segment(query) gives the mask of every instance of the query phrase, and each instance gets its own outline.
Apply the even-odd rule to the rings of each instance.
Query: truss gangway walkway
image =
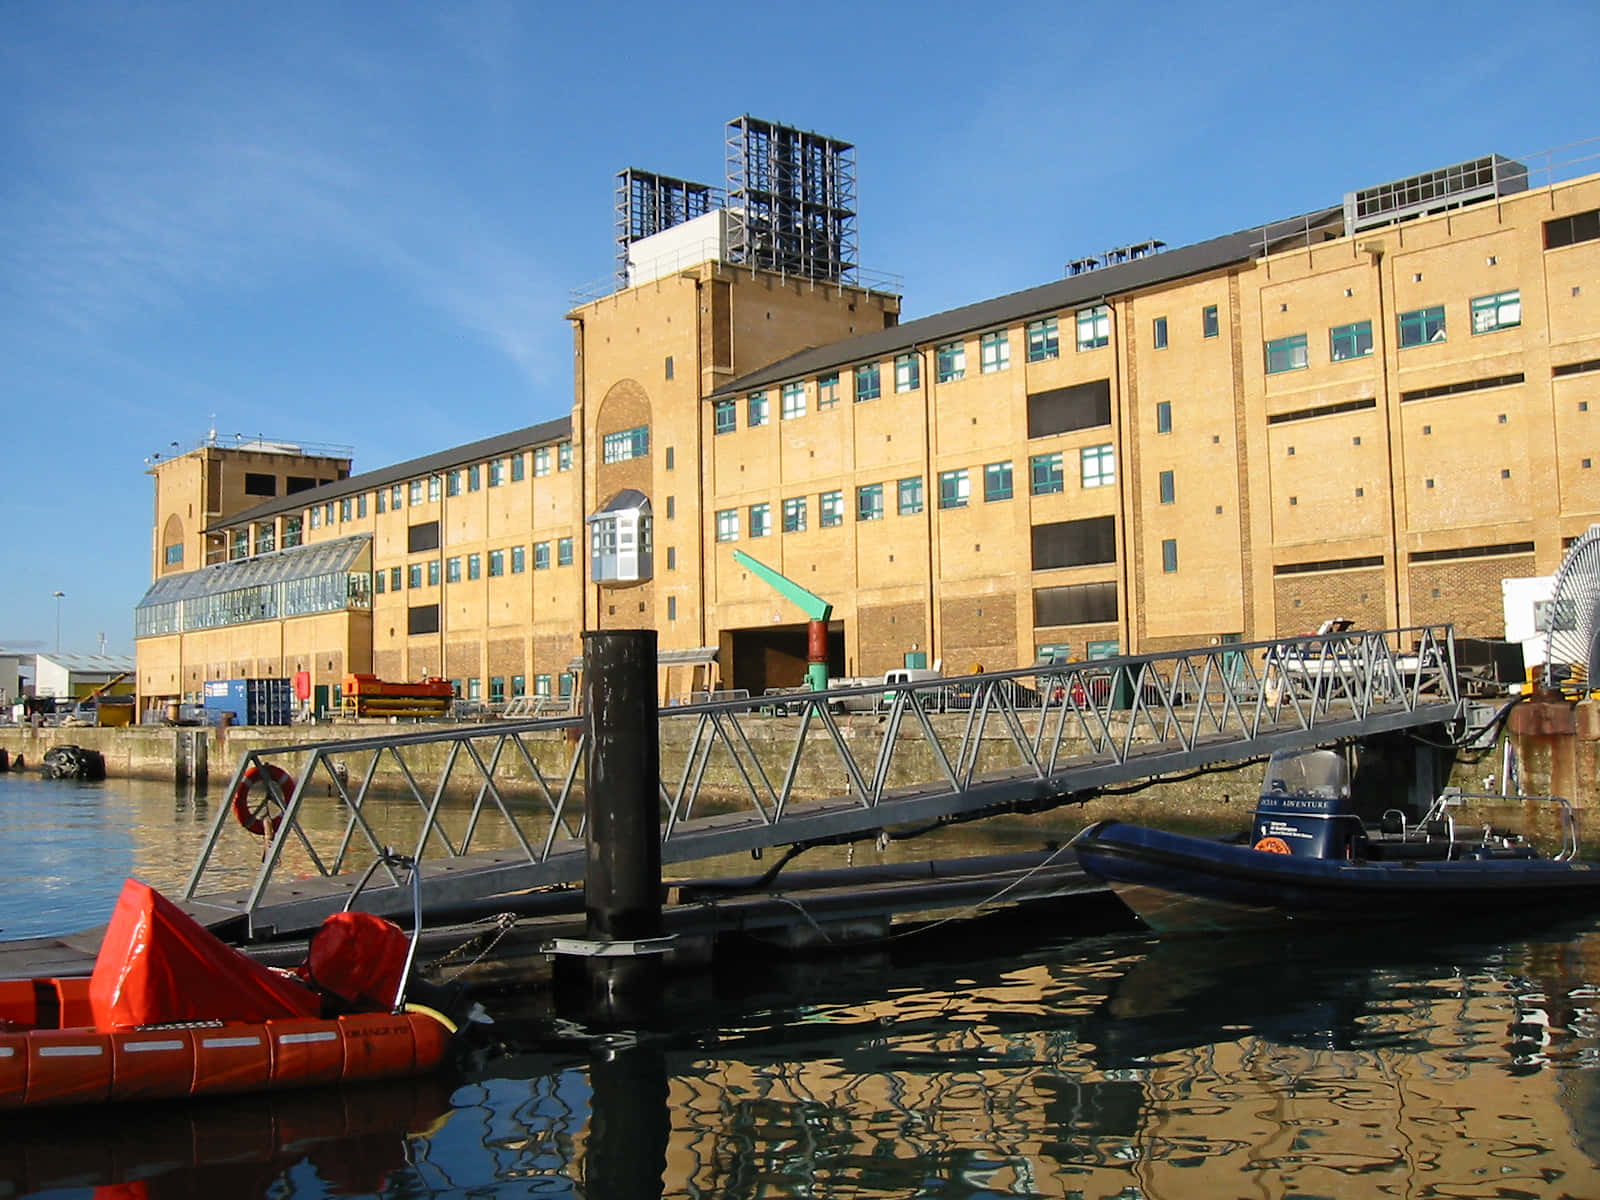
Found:
[[[1296,748],[1451,722],[1460,712],[1452,629],[1441,626],[1340,633],[868,687],[663,707],[660,712],[662,856],[667,865],[782,845],[867,838],[888,827],[1050,807],[1093,796],[1099,789]],[[528,889],[581,882],[584,874],[584,719],[572,716],[398,732],[249,750],[242,756],[212,823],[185,891],[185,906],[206,922],[254,938],[306,930],[345,904],[355,880],[384,846],[406,851],[422,862],[425,906],[446,907]],[[394,877],[363,892],[362,906],[403,912],[409,893]],[[259,850],[224,852],[257,825]]]

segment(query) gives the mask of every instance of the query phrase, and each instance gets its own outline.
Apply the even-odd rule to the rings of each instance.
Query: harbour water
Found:
[[[755,953],[673,986],[661,1029],[596,1035],[551,1021],[533,998],[496,997],[497,1025],[451,1075],[401,1084],[8,1120],[0,1125],[0,1197],[149,1197],[659,1197],[1075,1197],[1114,1200],[1256,1197],[1600,1197],[1600,921],[1449,929],[1408,925],[1315,944],[1263,938],[1161,943],[1109,908],[953,922],[860,952],[810,960]],[[71,931],[103,920],[126,873],[169,887],[180,883],[219,800],[145,783],[57,784],[0,776],[0,937]]]

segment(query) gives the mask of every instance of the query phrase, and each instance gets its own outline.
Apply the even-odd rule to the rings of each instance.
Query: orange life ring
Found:
[[[1276,836],[1270,836],[1259,839],[1252,848],[1258,851],[1287,855],[1291,853],[1291,849],[1286,842]]]
[[[245,772],[231,798],[231,806],[237,822],[250,834],[270,836],[277,830],[278,818],[269,814],[273,798],[270,783],[260,806],[251,805],[250,794],[255,784],[269,780],[277,784],[285,803],[294,792],[295,780],[285,769],[272,764],[253,765]]]

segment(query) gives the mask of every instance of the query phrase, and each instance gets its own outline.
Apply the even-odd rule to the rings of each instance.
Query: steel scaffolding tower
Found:
[[[630,167],[617,173],[616,202],[617,276],[619,286],[628,287],[628,266],[629,248],[633,243],[705,214],[723,205],[722,192],[713,186],[679,179]]]
[[[728,122],[726,143],[730,257],[733,261],[814,280],[853,281],[857,267],[854,159],[852,144],[745,115]]]

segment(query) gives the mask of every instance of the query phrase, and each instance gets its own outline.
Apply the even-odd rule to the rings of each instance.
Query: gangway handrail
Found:
[[[771,696],[747,694],[659,708],[662,729],[675,730],[660,786],[664,862],[811,839],[848,837],[906,821],[963,817],[1005,806],[1061,803],[1109,784],[1454,718],[1458,708],[1453,631],[1447,625],[1380,631],[1346,631],[1077,662],[1043,662],[1001,671],[786,694],[778,717]],[[421,818],[411,856],[469,860],[448,871],[429,870],[425,887],[449,889],[481,867],[521,886],[577,881],[582,876],[584,717],[562,716],[475,724],[248,749],[228,784],[232,796],[250,770],[292,764],[293,787],[277,797],[283,811],[240,908],[252,919],[286,890],[307,894],[345,887],[343,869],[354,841],[381,855],[387,838],[368,818],[368,799],[389,792],[411,800]],[[344,815],[335,846],[319,846],[301,817],[321,784]],[[219,805],[184,894],[198,905],[230,810]],[[291,844],[308,850],[314,878],[274,893],[274,876]],[[488,817],[497,817],[510,833],[487,867],[477,846]],[[464,780],[472,792],[463,827],[446,808],[447,793]],[[940,714],[958,692],[966,712]]]

